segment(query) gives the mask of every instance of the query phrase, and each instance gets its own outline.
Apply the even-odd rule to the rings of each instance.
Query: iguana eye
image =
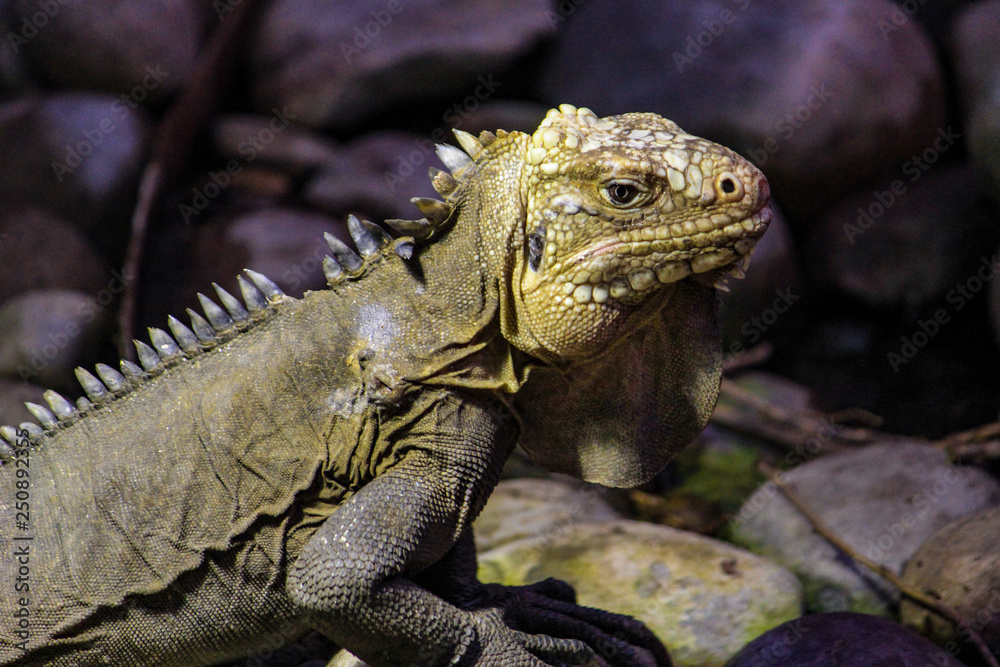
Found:
[[[613,206],[622,207],[635,205],[638,201],[646,195],[647,191],[635,182],[629,181],[616,180],[608,182],[602,189],[602,194]]]

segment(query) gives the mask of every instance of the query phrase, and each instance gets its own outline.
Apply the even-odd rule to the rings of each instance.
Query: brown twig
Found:
[[[768,360],[773,353],[774,349],[773,345],[767,342],[763,342],[750,348],[728,356],[723,359],[723,373],[729,377],[740,372],[747,368],[756,366],[761,364]]]
[[[910,587],[888,567],[864,557],[827,527],[824,521],[809,506],[793,487],[783,480],[781,473],[765,463],[761,463],[760,467],[783,494],[805,517],[817,533],[838,550],[858,564],[862,565],[885,579],[898,589],[902,595],[947,619],[958,628],[964,628],[967,632],[970,640],[990,667],[1000,667],[1000,665],[990,651],[981,636],[967,622],[964,618],[949,606]]]
[[[801,450],[813,437],[821,441],[821,451],[811,450],[810,455],[834,452],[845,448],[899,438],[869,428],[847,427],[836,423],[836,417],[813,410],[805,409],[789,411],[749,392],[730,379],[723,379],[720,391],[720,400],[712,417],[712,421],[737,432],[756,437],[792,450]]]
[[[138,287],[146,238],[154,207],[169,182],[177,177],[196,135],[209,120],[217,105],[224,87],[224,78],[234,61],[239,40],[256,4],[257,0],[246,0],[235,5],[231,14],[223,19],[202,50],[194,69],[176,101],[166,113],[155,133],[150,158],[143,172],[131,221],[131,231],[122,271],[126,283],[118,313],[119,351],[122,357],[135,360],[135,352],[128,343],[133,336],[139,291]]]
[[[933,445],[947,452],[952,459],[963,462],[981,465],[1000,460],[1000,422],[992,422],[964,431],[954,433],[933,442]]]

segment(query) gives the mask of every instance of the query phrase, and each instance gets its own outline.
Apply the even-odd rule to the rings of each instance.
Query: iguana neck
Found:
[[[551,361],[544,345],[532,332],[523,326],[526,319],[518,316],[520,297],[520,275],[527,262],[528,213],[526,156],[531,147],[531,136],[518,132],[511,132],[500,136],[486,147],[464,175],[464,183],[449,199],[456,207],[456,217],[448,238],[436,243],[429,253],[454,259],[457,254],[466,254],[469,261],[478,265],[485,291],[495,296],[498,311],[497,323],[504,340],[521,352],[519,357],[547,363]]]
[[[460,186],[446,197],[454,212],[436,232],[432,242],[419,245],[412,259],[401,260],[390,253],[362,279],[333,287],[341,298],[387,304],[398,297],[410,302],[415,322],[410,324],[409,340],[421,361],[409,366],[416,374],[405,379],[416,383],[496,390],[511,394],[519,389],[525,378],[525,367],[531,360],[507,341],[501,319],[510,299],[512,256],[523,248],[524,208],[520,176],[529,138],[519,132],[500,137],[479,160],[463,169]]]

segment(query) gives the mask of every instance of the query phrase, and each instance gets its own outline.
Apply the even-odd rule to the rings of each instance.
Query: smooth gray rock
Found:
[[[34,289],[76,289],[95,295],[112,279],[107,265],[80,231],[60,218],[46,211],[32,207],[13,207],[0,210],[0,275],[0,304],[15,295]]]
[[[753,637],[801,614],[801,584],[784,568],[724,542],[663,526],[619,519],[611,522],[574,524],[558,534],[518,540],[479,554],[480,576],[482,581],[519,585],[554,577],[567,581],[577,589],[578,603],[630,615],[642,620],[665,643],[678,667],[706,667],[719,665]]]
[[[40,98],[27,98],[0,106],[0,152],[5,162],[0,174],[0,200],[6,205],[30,205],[51,211],[72,222],[92,240],[101,255],[116,265],[127,241],[131,210],[146,150],[148,122],[143,108],[130,109],[112,96],[77,93],[62,93]]]
[[[932,532],[958,518],[1000,504],[1000,482],[982,470],[951,465],[941,450],[927,444],[900,442],[873,445],[812,460],[784,473],[786,481],[791,484],[831,530],[860,553],[897,573]],[[805,587],[808,609],[815,611],[852,611],[888,615],[899,593],[878,576],[853,565],[813,529],[805,517],[782,495],[772,482],[755,491],[733,519],[735,542],[785,565],[799,576]]]
[[[87,0],[83,2],[20,0],[8,0],[5,19],[15,37],[5,34],[7,46],[16,47],[25,57],[33,74],[47,84],[62,88],[105,91],[113,94],[126,106],[162,100],[178,89],[187,79],[195,61],[208,16],[207,8],[192,0],[139,0],[123,3],[112,0]]]
[[[318,4],[281,0],[268,4],[252,39],[250,51],[252,91],[256,107],[262,113],[285,107],[307,125],[342,127],[354,125],[397,103],[445,100],[440,112],[447,119],[481,104],[514,85],[495,76],[552,31],[550,16],[555,3],[551,0],[516,0],[502,4],[483,0],[460,3],[431,0],[368,0],[348,3]]]
[[[992,190],[994,202],[1000,202],[1000,41],[997,27],[1000,23],[1000,0],[990,0],[967,7],[953,23],[949,43],[952,60],[954,64],[961,109],[966,117],[969,152],[974,162],[986,176]]]
[[[931,535],[908,562],[903,572],[903,579],[909,586],[926,594],[948,606],[964,619],[978,633],[994,655],[1000,655],[1000,554],[997,550],[997,540],[1000,535],[1000,508],[991,508],[953,521]],[[900,609],[901,621],[947,649],[953,650],[961,648],[969,652],[966,629],[956,629],[952,622],[908,600],[903,600]]]
[[[959,129],[951,126],[942,135],[942,151],[925,152],[934,161],[908,162],[898,177],[854,192],[819,218],[815,231],[804,243],[804,262],[815,285],[844,294],[875,308],[928,309],[937,304],[950,316],[959,307],[955,300],[980,289],[993,273],[978,273],[984,258],[989,259],[1000,240],[1000,227],[995,210],[989,206],[971,164],[938,162],[962,151]]]
[[[474,525],[477,549],[483,551],[524,538],[552,537],[579,523],[601,522],[624,518],[602,498],[600,486],[543,479],[517,479],[500,482]]]
[[[0,376],[15,380],[27,381],[48,388],[77,392],[80,388],[72,370],[79,365],[90,366],[101,358],[100,353],[105,352],[113,314],[111,306],[118,294],[111,291],[97,298],[79,291],[65,290],[32,290],[8,300],[0,308]]]

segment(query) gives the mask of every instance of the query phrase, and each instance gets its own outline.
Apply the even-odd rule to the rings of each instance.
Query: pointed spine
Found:
[[[145,370],[149,372],[160,370],[162,367],[160,358],[153,348],[141,341],[137,340],[132,340],[136,348],[139,360]]]
[[[98,363],[95,368],[99,377],[108,389],[113,393],[118,393],[129,389],[130,384],[124,376],[113,368],[103,363]]]
[[[87,412],[93,408],[94,404],[90,400],[85,397],[78,397],[76,400],[76,407],[78,411],[82,413]]]
[[[434,227],[438,227],[446,221],[453,211],[451,204],[436,199],[423,197],[415,197],[410,200],[420,211]]]
[[[385,220],[385,223],[401,235],[423,240],[429,238],[432,234],[435,228],[426,218],[417,220],[391,219]]]
[[[483,149],[483,144],[472,134],[456,128],[452,130],[460,146],[473,160],[477,158]]]
[[[330,248],[334,258],[348,274],[356,274],[363,268],[363,260],[346,245],[331,233],[325,232],[324,238]]]
[[[17,430],[10,426],[0,426],[0,459],[9,460],[13,459],[15,455],[15,448],[19,443],[20,439],[17,434]]]
[[[132,383],[138,383],[144,377],[145,373],[141,367],[128,360],[121,360],[120,366],[125,377]]]
[[[35,438],[39,436],[44,435],[44,431],[39,425],[32,422],[22,422],[19,426],[19,428],[28,432],[29,434],[29,438]]]
[[[161,359],[169,359],[173,357],[181,355],[181,349],[170,335],[161,329],[149,327],[148,332],[150,340]]]
[[[415,245],[412,238],[399,238],[393,244],[393,250],[396,255],[405,260],[411,259],[414,253]]]
[[[456,179],[461,180],[461,172],[467,167],[473,163],[472,159],[464,152],[459,148],[446,144],[437,144],[436,149],[437,156]]]
[[[204,344],[210,344],[215,342],[216,338],[215,331],[205,318],[198,313],[189,308],[186,310],[191,320],[193,330],[200,342]]]
[[[376,239],[362,223],[362,221],[355,215],[352,214],[348,216],[348,226],[349,232],[362,258],[368,259],[374,256],[378,253],[379,245]]]
[[[49,405],[52,411],[59,420],[69,420],[76,414],[76,410],[72,403],[56,392],[52,390],[47,390],[43,393],[43,397]]]
[[[479,136],[479,140],[483,147],[487,147],[493,143],[497,139],[497,135],[487,130],[483,130]]]
[[[239,300],[216,283],[213,282],[212,285],[226,310],[234,321],[238,323],[243,323],[249,320],[249,313],[244,306]]]
[[[17,431],[13,426],[5,425],[0,427],[0,436],[11,445],[16,445],[20,438],[18,438]]]
[[[25,402],[25,405],[31,413],[45,429],[52,430],[58,425],[54,415],[46,408],[38,404],[31,402]]]
[[[262,274],[245,268],[244,271],[250,278],[254,284],[264,295],[268,300],[273,302],[281,299],[286,296],[283,291],[272,281]]]
[[[339,283],[344,277],[344,273],[342,268],[338,262],[328,255],[323,258],[322,267],[325,278],[330,286]]]
[[[81,367],[77,367],[74,371],[77,378],[81,384],[89,398],[96,401],[102,400],[108,397],[109,393],[107,389],[103,383],[85,369]]]
[[[436,192],[442,196],[446,197],[453,193],[458,188],[459,183],[451,174],[446,171],[441,170],[434,167],[429,167],[429,174],[432,185]]]
[[[242,296],[251,314],[254,314],[267,308],[268,304],[267,300],[263,293],[255,286],[246,280],[242,276],[238,276],[237,278]]]
[[[171,315],[168,318],[168,325],[176,340],[184,352],[189,355],[197,353],[200,349],[197,337],[194,332],[175,317]]]
[[[198,293],[197,296],[208,321],[216,332],[222,332],[227,330],[234,325],[232,318],[220,307],[202,293]]]
[[[375,223],[367,220],[361,220],[361,222],[368,232],[375,240],[379,249],[391,243],[392,239],[381,225]]]

